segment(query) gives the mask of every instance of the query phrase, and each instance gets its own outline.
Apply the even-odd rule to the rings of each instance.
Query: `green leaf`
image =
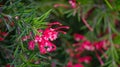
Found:
[[[120,36],[116,36],[113,40],[114,45],[115,44],[119,44],[120,46]]]
[[[44,21],[48,16],[52,10],[51,8],[50,10],[41,16],[37,18],[34,18],[33,21],[33,26],[37,28],[38,27],[42,24],[47,24],[45,23],[44,22]]]

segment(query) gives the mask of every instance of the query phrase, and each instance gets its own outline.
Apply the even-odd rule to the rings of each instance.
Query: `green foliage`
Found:
[[[5,2],[0,0],[0,4],[2,12],[0,12],[0,32],[4,31],[9,33],[8,34],[7,36],[0,36],[4,38],[4,41],[0,41],[0,65],[4,67],[6,64],[10,64],[15,66],[13,67],[51,67],[51,64],[54,63],[56,67],[65,67],[67,64],[69,60],[73,60],[76,64],[77,61],[70,57],[68,52],[66,51],[69,49],[76,49],[71,45],[75,43],[77,43],[76,42],[73,37],[74,33],[78,33],[84,35],[89,40],[93,43],[99,41],[103,40],[107,40],[108,42],[106,45],[108,46],[108,50],[104,50],[104,53],[109,57],[104,59],[104,55],[101,55],[102,61],[103,59],[104,65],[101,67],[119,67],[120,63],[120,22],[120,1],[118,0],[76,0],[76,8],[71,8],[71,6],[67,0],[16,0],[5,0]],[[58,21],[62,23],[64,25],[66,25],[70,27],[69,31],[68,29],[66,36],[61,34],[59,39],[58,39],[53,42],[57,45],[57,49],[55,52],[46,54],[44,55],[40,54],[38,49],[36,45],[34,52],[33,50],[28,50],[28,43],[31,39],[26,40],[28,41],[22,41],[22,37],[26,36],[30,34],[30,38],[34,39],[34,36],[38,33],[37,30],[40,29],[45,29],[47,24],[53,21]],[[96,50],[95,52],[90,53],[90,54],[93,58],[92,57],[94,63],[87,64],[83,63],[86,67],[96,67],[101,66],[98,60],[95,55]],[[86,53],[82,56],[89,54],[89,52],[85,51]],[[93,30],[92,31],[88,28],[92,28]],[[60,6],[55,7],[56,4]],[[114,33],[117,36],[113,36]],[[100,52],[97,53],[101,54]],[[87,23],[84,22],[86,21]]]

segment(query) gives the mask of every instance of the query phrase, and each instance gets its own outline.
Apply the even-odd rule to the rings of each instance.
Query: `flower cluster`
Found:
[[[106,59],[107,57],[107,55],[103,52],[106,51],[108,48],[108,44],[107,40],[97,41],[99,42],[93,42],[89,41],[86,37],[80,34],[75,33],[74,35],[74,39],[78,42],[72,45],[73,47],[74,48],[69,48],[67,51],[69,54],[72,60],[73,59],[74,59],[78,62],[75,64],[73,64],[71,60],[69,61],[66,67],[83,67],[85,66],[81,63],[88,63],[86,64],[90,63],[90,62],[92,59],[92,57],[88,55],[87,56],[83,55],[86,51],[93,52],[95,52],[95,55],[98,59],[101,65],[105,64],[104,63],[101,58],[99,54],[105,55],[104,56]]]
[[[64,34],[65,34],[67,33],[61,30],[64,29],[69,29],[69,27],[67,26],[62,26],[62,24],[58,22],[52,22],[54,23],[49,23],[47,28],[44,30],[40,30],[42,29],[37,30],[38,33],[34,36],[34,39],[29,41],[28,43],[28,47],[30,50],[34,50],[35,44],[38,44],[38,47],[41,54],[45,54],[49,52],[55,51],[56,49],[55,43],[54,45],[51,41],[57,40],[55,39],[58,37],[58,33],[61,32]],[[28,36],[25,36],[21,39],[24,41],[30,38],[29,34]],[[58,26],[55,28],[51,28],[54,26]]]

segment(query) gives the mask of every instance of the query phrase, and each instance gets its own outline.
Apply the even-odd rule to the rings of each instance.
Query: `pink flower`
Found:
[[[42,41],[42,37],[40,35],[36,35],[35,38],[35,40],[33,41],[37,42],[41,42]]]
[[[55,50],[56,50],[56,46],[52,43],[51,42],[46,40],[42,40],[41,42],[38,42],[39,49],[41,54],[46,54],[47,52],[51,52]]]
[[[93,51],[94,50],[94,46],[92,45],[90,41],[87,40],[83,42],[81,47],[89,51]]]
[[[74,64],[73,67],[85,67],[81,64]]]
[[[32,41],[29,41],[28,46],[30,47],[27,47],[31,50],[34,50],[35,44],[34,40],[30,40]]]
[[[75,33],[74,35],[74,39],[77,41],[84,40],[85,38],[83,35]]]
[[[59,30],[62,29],[69,29],[69,27],[67,26],[61,26],[62,24],[58,22],[54,22],[47,25],[49,26],[44,30],[39,29],[37,30],[39,34],[35,35],[34,40],[31,40],[28,44],[30,50],[34,50],[35,43],[39,44],[38,45],[39,50],[41,54],[45,54],[49,52],[55,51],[56,49],[56,47],[51,41],[55,40],[58,36],[59,31],[60,32],[64,33],[66,32]],[[54,25],[60,26],[56,28],[52,28],[53,24]],[[22,39],[25,40],[29,37],[26,36]]]
[[[91,56],[86,56],[84,57],[80,57],[78,61],[80,62],[91,63],[89,62],[93,59],[92,58]]]
[[[68,62],[66,67],[73,67],[73,63],[70,61]]]
[[[69,4],[70,4],[72,8],[76,8],[76,0],[69,0]]]
[[[106,41],[104,40],[98,42],[94,42],[94,45],[97,50],[102,50],[103,49],[107,50],[106,43]]]
[[[57,38],[58,32],[56,31],[54,30],[56,29],[48,28],[46,29],[45,30],[43,34],[45,40],[46,40],[50,39],[52,41],[56,39]]]

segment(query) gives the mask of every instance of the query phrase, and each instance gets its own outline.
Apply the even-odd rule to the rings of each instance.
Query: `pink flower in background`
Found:
[[[1,37],[0,36],[0,41],[3,41],[5,39]]]
[[[69,0],[69,4],[70,4],[72,8],[76,8],[76,0]]]
[[[34,40],[32,40],[28,42],[28,47],[30,50],[34,50],[35,44]]]
[[[87,51],[95,52],[95,56],[96,56],[101,65],[104,65],[104,63],[101,57],[103,54],[103,58],[108,58],[107,53],[106,55],[105,50],[107,50],[109,45],[108,46],[109,42],[106,40],[102,40],[97,42],[93,42],[93,43],[85,37],[83,35],[75,33],[74,36],[75,41],[78,41],[72,45],[72,50],[70,47],[71,51],[70,49],[69,52],[68,52],[70,56],[71,60],[72,59],[71,63],[69,61],[67,65],[69,67],[83,67],[85,66],[81,64],[86,63],[87,63],[87,64],[91,62],[92,58],[91,56],[85,56],[86,53],[87,55]],[[73,64],[72,62],[73,62],[76,61],[78,62],[74,62],[77,64]]]
[[[81,64],[74,64],[73,67],[85,67]]]
[[[88,50],[89,51],[93,51],[94,49],[94,47],[90,41],[87,40],[83,42],[82,43],[81,47],[84,49]]]
[[[91,63],[89,62],[93,59],[92,58],[91,56],[83,56],[85,57],[80,57],[78,61],[80,62]]]
[[[85,40],[85,37],[83,35],[75,33],[74,36],[74,38],[76,41]]]
[[[68,62],[66,67],[73,67],[73,65],[72,61],[70,61]]]
[[[107,50],[106,41],[107,40],[101,40],[103,41],[95,42],[94,41],[94,45],[97,50],[102,50],[103,49]]]

